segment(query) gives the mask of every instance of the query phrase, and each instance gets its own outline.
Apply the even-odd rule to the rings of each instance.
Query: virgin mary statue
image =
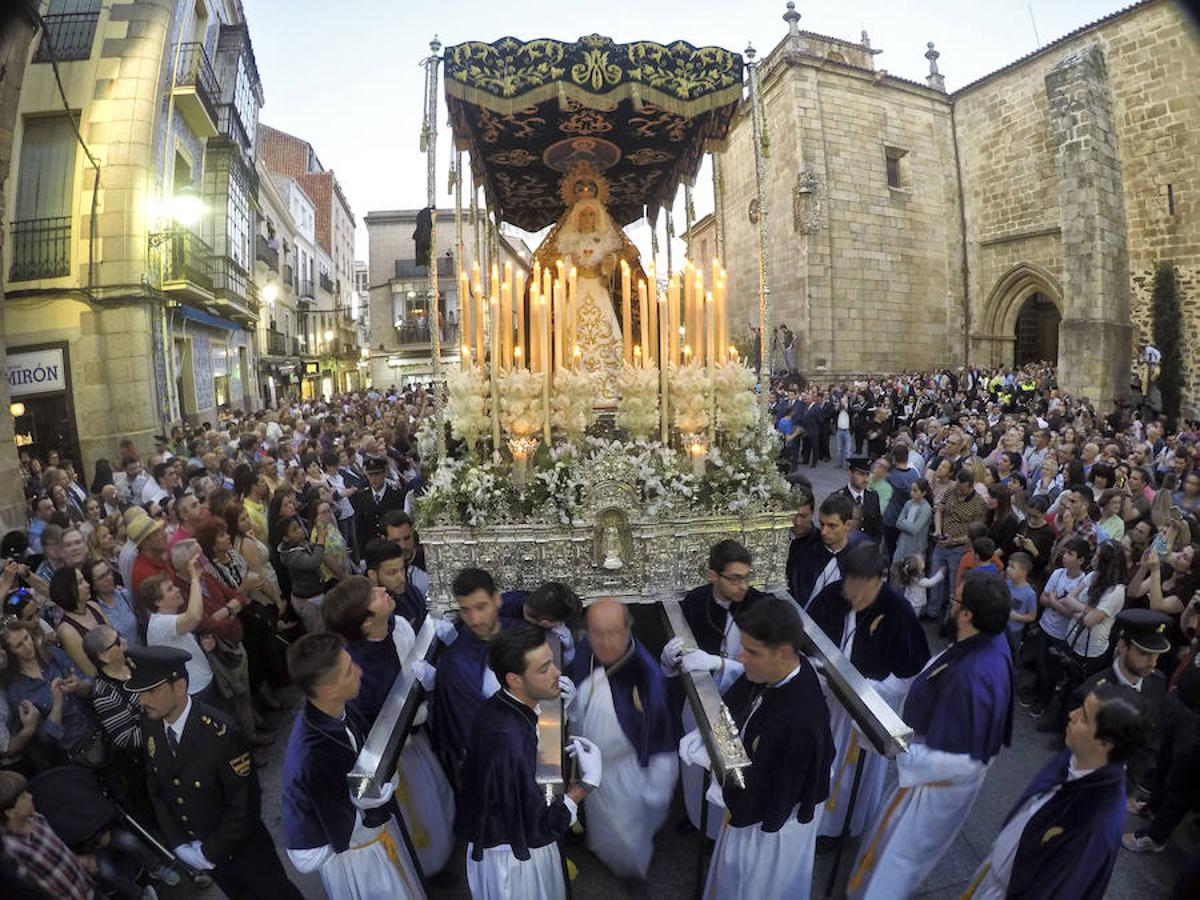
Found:
[[[563,260],[567,270],[574,266],[577,274],[577,340],[582,367],[601,376],[597,405],[608,405],[616,399],[616,376],[623,364],[622,324],[613,297],[620,289],[620,263],[624,259],[630,267],[634,285],[642,276],[637,249],[613,220],[605,207],[606,185],[602,177],[588,167],[579,167],[564,178],[562,192],[568,208],[535,254],[535,259],[545,267],[553,268],[557,260]]]

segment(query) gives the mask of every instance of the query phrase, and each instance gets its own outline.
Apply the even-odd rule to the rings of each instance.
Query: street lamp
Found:
[[[273,305],[278,297],[278,287],[273,283],[269,283],[262,288],[262,297],[269,305]]]
[[[185,187],[175,194],[171,208],[172,218],[176,224],[188,228],[194,227],[200,220],[204,210],[203,203],[199,195],[190,187]]]
[[[333,341],[334,334],[332,330],[327,329],[324,333],[324,339],[327,344]]]

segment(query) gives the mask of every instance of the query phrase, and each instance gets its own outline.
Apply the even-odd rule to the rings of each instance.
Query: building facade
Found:
[[[428,380],[432,373],[432,338],[429,322],[429,271],[427,259],[417,260],[414,235],[421,210],[370,211],[364,219],[368,234],[369,256],[365,277],[368,300],[369,342],[368,362],[373,386],[381,388]],[[438,257],[438,291],[441,325],[442,365],[460,365],[461,302],[457,277],[460,268],[456,260],[456,227],[453,209],[438,209],[436,217],[435,251]],[[531,253],[521,238],[502,235],[497,243],[496,256],[501,266],[510,263],[517,270],[529,272]],[[476,260],[475,239],[467,211],[463,213],[464,240],[462,262],[469,273]],[[488,255],[484,240],[479,256],[481,265],[487,266]]]
[[[333,171],[325,169],[310,142],[268,126],[262,126],[261,158],[265,168],[278,178],[290,179],[296,188],[288,190],[294,204],[293,214],[304,220],[305,243],[298,254],[298,297],[302,321],[302,395],[305,400],[363,388],[366,383],[366,366],[361,364],[365,329],[355,315],[354,290],[354,238],[356,223],[353,211]],[[306,213],[301,211],[300,193],[312,204],[312,220],[310,229]]]
[[[44,4],[44,29],[32,43],[14,122],[13,171],[6,184],[5,328],[10,381],[25,413],[16,419],[17,438],[42,455],[51,448],[74,457],[85,472],[97,458],[111,456],[122,436],[148,446],[152,435],[180,419],[213,420],[222,406],[254,407],[258,401],[254,333],[259,306],[253,259],[257,182],[252,159],[262,92],[240,1],[224,0],[178,3],[167,0],[76,2],[68,13]],[[65,105],[54,77],[56,63],[62,80]]]
[[[1200,234],[1195,197],[1200,186],[1200,43],[1192,26],[1169,0],[1146,0],[1076,31],[949,95],[932,44],[927,47],[930,75],[920,84],[877,70],[866,33],[857,43],[801,30],[795,9],[787,10],[788,34],[759,64],[762,106],[768,139],[767,264],[772,325],[786,322],[797,335],[797,366],[814,377],[968,364],[1011,364],[1039,358],[1058,359],[1063,387],[1105,406],[1128,391],[1130,358],[1148,336],[1151,273],[1159,262],[1172,262],[1178,271],[1185,318],[1186,405],[1195,412],[1200,394]],[[721,158],[722,252],[729,275],[732,330],[757,322],[758,250],[752,122],[746,107],[735,122]]]

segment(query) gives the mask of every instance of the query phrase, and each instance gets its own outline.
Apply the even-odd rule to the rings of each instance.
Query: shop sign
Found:
[[[320,371],[320,362],[315,360],[313,361],[305,361],[303,364],[304,369],[303,369],[305,377],[312,376],[318,376]]]
[[[66,374],[63,348],[23,352],[10,352],[7,356],[7,377],[11,396],[16,397],[67,390]]]

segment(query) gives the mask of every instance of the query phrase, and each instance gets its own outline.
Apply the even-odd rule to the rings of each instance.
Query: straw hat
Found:
[[[162,520],[152,519],[148,516],[134,517],[132,522],[127,525],[127,536],[139,548],[146,538],[163,527]]]
[[[122,513],[122,517],[124,524],[128,527],[135,519],[148,516],[146,512],[141,506],[134,505],[129,507]]]

